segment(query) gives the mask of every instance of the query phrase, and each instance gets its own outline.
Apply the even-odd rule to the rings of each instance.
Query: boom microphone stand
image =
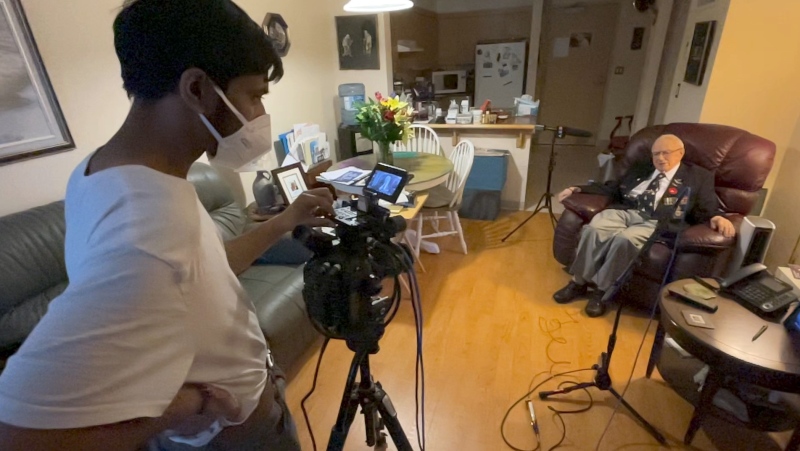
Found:
[[[592,137],[591,133],[586,131],[562,126],[555,127],[541,126],[537,126],[537,129],[553,131],[553,137],[550,146],[550,152],[546,190],[538,202],[534,211],[521,223],[500,241],[504,242],[520,229],[536,215],[542,210],[547,209],[554,229],[556,228],[557,220],[553,212],[552,199],[554,195],[552,192],[552,176],[556,165],[555,156],[556,158],[555,147],[556,139],[562,139],[566,136],[587,137]]]
[[[602,352],[598,363],[592,366],[596,373],[593,382],[581,383],[556,390],[539,392],[539,397],[543,400],[553,395],[566,394],[578,389],[595,388],[604,391],[609,391],[640,423],[662,446],[667,444],[665,438],[643,417],[613,388],[609,370],[612,355],[616,345],[618,329],[623,308],[621,303],[617,311],[612,331],[609,337],[606,352]],[[664,276],[664,283],[671,271],[674,263],[674,256],[677,249],[678,234],[676,232],[674,237],[670,237],[669,223],[670,219],[676,218],[680,219],[682,224],[686,212],[680,209],[686,205],[691,189],[686,186],[678,196],[672,215],[662,218],[657,225],[655,230],[641,248],[636,258],[632,259],[621,276],[616,280],[614,284],[605,294],[601,302],[608,302],[618,294],[621,289],[628,281],[636,265],[642,256],[647,255],[651,247],[661,238],[665,237],[672,238],[671,257]]]

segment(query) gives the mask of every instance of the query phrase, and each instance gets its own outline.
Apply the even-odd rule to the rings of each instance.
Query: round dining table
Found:
[[[413,152],[393,152],[394,166],[404,169],[412,175],[406,187],[406,191],[424,191],[445,183],[454,168],[453,163],[446,157],[432,154]],[[331,170],[336,170],[351,167],[367,170],[373,169],[377,163],[377,157],[373,154],[369,154],[347,159],[332,166]],[[362,194],[363,186],[351,186],[338,183],[334,185],[337,190],[350,194]]]

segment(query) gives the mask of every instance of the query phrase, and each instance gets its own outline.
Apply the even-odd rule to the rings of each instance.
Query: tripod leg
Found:
[[[539,212],[546,208],[548,209],[553,227],[555,229],[557,222],[553,212],[552,203],[552,199],[553,195],[551,191],[552,187],[552,177],[555,166],[555,151],[556,133],[554,132],[551,144],[547,183],[545,194],[540,199],[533,213],[500,241],[504,242],[528,222]]]
[[[377,404],[377,408],[380,413],[383,423],[387,429],[398,451],[414,451],[410,443],[407,438],[397,417],[397,413],[388,395],[382,388],[380,383],[376,383],[375,400]]]
[[[341,404],[336,422],[331,431],[327,448],[328,451],[341,451],[344,447],[349,429],[355,417],[359,404],[359,400],[356,390],[355,378],[362,360],[366,359],[365,353],[356,353],[353,358],[344,391]]]
[[[613,388],[608,389],[620,402],[640,423],[657,441],[663,445],[667,445],[666,439],[643,417]]]
[[[576,390],[588,388],[599,388],[595,382],[587,382],[573,385],[560,389],[549,391],[545,391],[539,392],[539,397],[543,400],[548,398],[549,396],[569,393]]]

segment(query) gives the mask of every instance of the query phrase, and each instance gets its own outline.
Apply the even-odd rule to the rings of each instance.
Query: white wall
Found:
[[[119,74],[119,65],[113,49],[112,22],[123,0],[22,0],[31,28],[77,146],[76,150],[0,167],[0,216],[61,199],[64,195],[68,177],[74,167],[93,150],[107,141],[123,121],[129,107]],[[286,77],[272,89],[264,104],[272,115],[274,133],[287,130],[296,122],[314,121],[320,124],[335,139],[337,106],[335,102],[338,84],[348,82],[361,82],[367,86],[367,94],[390,87],[391,57],[387,57],[389,45],[388,32],[388,15],[379,16],[379,25],[384,38],[381,44],[381,71],[338,71],[334,16],[345,14],[342,8],[346,0],[307,0],[303,2],[288,0],[271,0],[268,4],[260,0],[237,0],[239,4],[259,23],[267,11],[281,13],[288,22],[292,44],[290,55],[285,59]],[[244,192],[251,200],[252,173],[242,176],[245,186]]]
[[[635,112],[638,93],[644,70],[645,58],[652,29],[653,15],[649,13],[642,13],[634,9],[629,0],[620,0],[620,12],[616,28],[616,36],[609,66],[602,120],[598,132],[598,141],[607,142],[610,134],[616,124],[615,117],[633,115]],[[641,27],[646,28],[641,49],[635,50],[630,49],[634,28]],[[624,125],[619,131],[621,135],[628,134],[627,121],[624,121]],[[623,67],[623,74],[614,74],[615,67]]]
[[[685,122],[699,122],[720,42],[722,36],[730,0],[717,0],[712,4],[698,8],[694,0],[687,22],[678,61],[671,86],[664,86],[670,93],[669,101],[662,123]],[[699,22],[711,21],[716,20],[717,22],[707,66],[702,85],[698,86],[683,81],[687,63],[689,49],[693,35],[695,24]]]
[[[539,58],[542,34],[542,25],[544,0],[533,0],[533,6],[529,47],[528,64],[526,86],[526,93],[536,99],[540,93],[536,92],[538,74]]]

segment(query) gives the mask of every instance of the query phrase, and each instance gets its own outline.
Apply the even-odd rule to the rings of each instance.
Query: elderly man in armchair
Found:
[[[637,257],[639,250],[655,230],[658,220],[672,212],[681,187],[686,186],[692,189],[686,210],[686,222],[691,225],[710,222],[710,227],[727,237],[735,235],[735,228],[729,220],[721,216],[712,173],[703,168],[682,161],[685,151],[683,143],[676,135],[661,135],[652,146],[652,164],[634,166],[619,180],[600,185],[572,186],[557,195],[560,202],[576,192],[607,195],[612,199],[611,206],[599,213],[582,230],[576,257],[570,269],[572,280],[552,296],[557,303],[566,303],[586,295],[590,284],[596,286],[585,309],[589,317],[603,316],[607,307],[601,300],[606,292],[623,273],[631,260]]]

